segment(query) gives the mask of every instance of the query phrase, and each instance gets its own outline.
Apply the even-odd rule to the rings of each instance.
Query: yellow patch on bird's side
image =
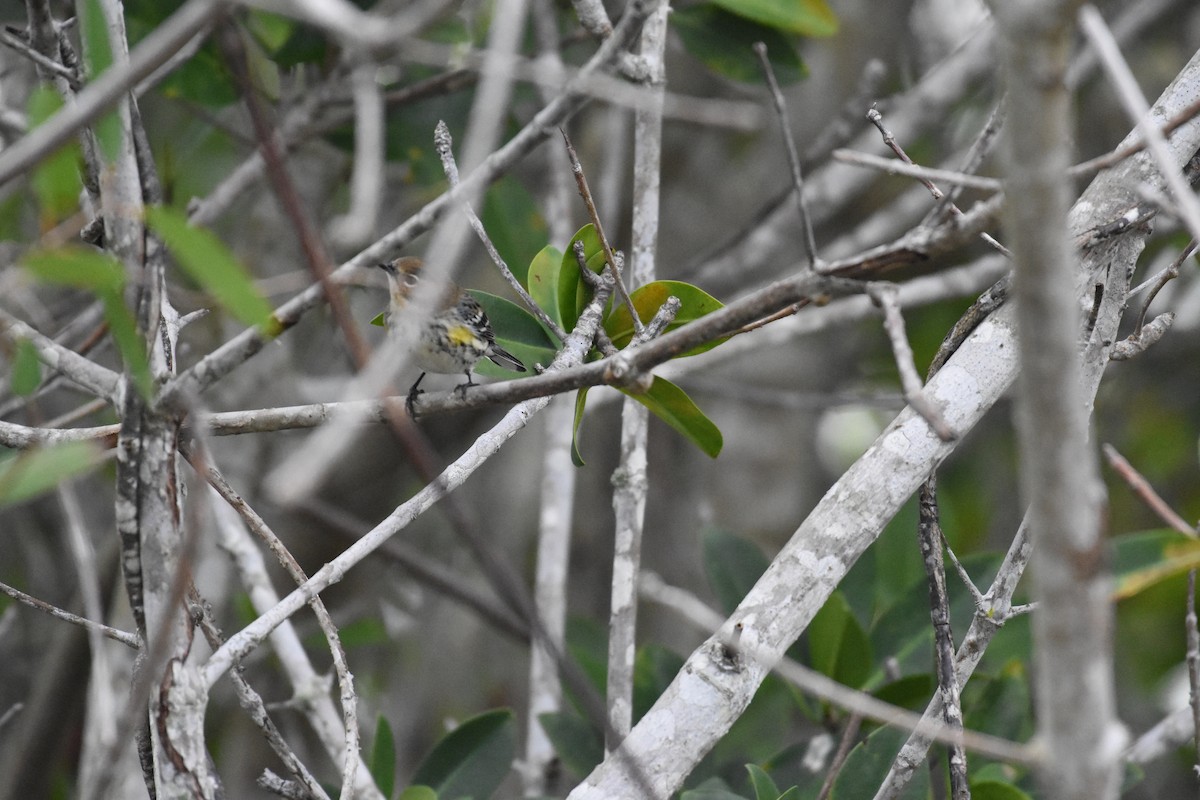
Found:
[[[468,346],[478,348],[481,344],[480,338],[474,333],[470,327],[463,325],[452,325],[447,330],[447,334],[450,344],[457,346]]]

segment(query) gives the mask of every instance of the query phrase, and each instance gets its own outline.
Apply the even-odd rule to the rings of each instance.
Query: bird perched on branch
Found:
[[[423,264],[421,259],[414,257],[400,257],[391,262],[377,265],[389,276],[390,303],[386,318],[389,335],[397,337],[405,346],[415,362],[423,371],[409,390],[406,405],[411,417],[414,399],[422,392],[418,387],[428,371],[443,374],[464,373],[468,381],[455,388],[461,393],[474,384],[471,373],[476,363],[485,356],[501,367],[518,372],[526,372],[526,367],[520,360],[497,344],[492,326],[482,307],[473,297],[451,282],[434,312],[418,329],[415,323],[417,314],[401,313],[419,282]]]

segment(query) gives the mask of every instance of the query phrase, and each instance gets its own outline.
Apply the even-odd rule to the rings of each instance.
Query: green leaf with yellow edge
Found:
[[[527,369],[528,373],[517,373],[494,364],[490,360],[484,359],[477,363],[475,371],[486,376],[512,378],[521,375],[527,377],[536,374],[534,364],[549,365],[555,356],[557,349],[535,317],[523,308],[504,298],[477,290],[469,290],[469,294],[475,298],[483,308],[494,330],[497,343],[522,361]]]
[[[695,286],[680,281],[660,280],[643,285],[631,293],[631,299],[641,322],[648,323],[667,299],[673,296],[680,300],[680,308],[675,318],[666,328],[668,332],[684,325],[723,307],[722,303]],[[634,334],[631,314],[625,304],[618,303],[605,321],[604,328],[616,347],[623,348],[630,342]],[[682,355],[694,355],[713,348],[726,340],[722,338],[699,346]]]
[[[712,3],[734,14],[786,33],[812,37],[827,37],[837,33],[839,26],[838,19],[825,0],[712,0]]]
[[[17,341],[16,351],[13,357],[10,385],[14,394],[21,396],[28,396],[33,394],[41,383],[41,370],[36,348],[30,340],[22,338]]]
[[[165,240],[182,269],[231,314],[246,325],[268,328],[272,312],[271,306],[257,291],[246,269],[214,234],[207,230],[191,226],[181,212],[165,207],[146,208],[147,223]]]
[[[132,314],[125,305],[123,294],[126,277],[124,269],[120,262],[106,253],[77,247],[65,247],[52,250],[30,252],[23,257],[22,263],[38,280],[68,286],[92,292],[102,301],[105,319],[122,358],[139,392],[148,399],[152,392],[152,382],[145,347]]]
[[[40,223],[43,230],[48,229],[74,212],[78,207],[82,186],[78,166],[80,159],[78,139],[72,138],[69,142],[39,164],[33,172],[31,183],[38,202]],[[56,113],[62,106],[62,100],[56,92],[45,86],[38,86],[31,95],[27,104],[27,110],[31,128],[36,128]]]
[[[677,10],[671,17],[672,26],[677,30],[686,50],[716,74],[742,82],[764,84],[765,78],[761,64],[753,48],[754,44],[761,41],[766,45],[768,59],[779,83],[786,85],[795,83],[807,76],[808,72],[791,38],[775,29],[711,5],[697,5]]]
[[[579,446],[579,432],[583,419],[586,406],[586,400],[589,386],[579,389],[576,395],[572,435],[572,440],[571,455],[573,464],[577,467],[581,467],[585,466]]]
[[[723,436],[715,424],[705,416],[683,390],[666,379],[655,376],[650,389],[644,393],[623,392],[644,405],[653,413],[700,448],[706,454],[713,458],[718,456],[723,446]]]
[[[1160,529],[1122,535],[1114,538],[1114,599],[1119,600],[1129,598],[1166,579],[1200,566],[1200,540],[1170,529]]]
[[[63,481],[89,471],[101,462],[104,456],[103,450],[97,442],[69,442],[41,448],[32,449],[9,455],[0,458],[0,506],[10,505],[28,500],[53,489]]]
[[[545,311],[549,317],[561,326],[562,320],[558,300],[558,282],[563,259],[563,253],[551,245],[547,245],[533,257],[527,272],[527,289],[535,303]]]
[[[589,223],[579,230],[572,238],[562,256],[556,291],[559,314],[558,318],[565,330],[569,331],[573,329],[586,302],[588,288],[583,282],[580,276],[580,268],[574,252],[574,245],[578,241],[583,243],[588,268],[598,274],[603,270],[605,262],[602,245],[593,225]]]

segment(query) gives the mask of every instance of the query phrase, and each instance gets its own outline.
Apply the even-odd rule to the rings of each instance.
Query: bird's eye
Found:
[[[410,288],[416,287],[419,282],[419,277],[413,273],[406,273],[403,279],[406,286]]]

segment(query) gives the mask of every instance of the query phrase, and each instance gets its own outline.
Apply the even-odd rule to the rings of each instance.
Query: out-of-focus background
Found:
[[[724,434],[724,449],[715,460],[652,416],[643,567],[721,609],[723,566],[770,560],[828,488],[903,406],[895,363],[877,309],[836,300],[664,368]],[[834,145],[891,156],[864,115],[873,102],[917,163],[957,168],[1000,97],[990,23],[973,2],[831,2],[838,29],[826,37],[776,34],[803,62],[803,76],[782,73],[791,131],[803,156],[819,253],[831,261],[891,240],[921,220],[934,202],[917,182],[829,160]],[[715,4],[676,4],[667,46],[666,89],[679,101],[664,123],[658,277],[691,282],[725,302],[804,266],[804,250],[781,133],[760,76],[736,79],[710,64],[738,43]],[[514,708],[518,743],[525,741],[529,645],[383,549],[323,594],[349,653],[367,743],[384,717],[395,736],[397,786],[403,786],[447,728],[490,708]],[[195,199],[216,204],[209,226],[250,271],[260,291],[276,306],[312,282],[296,235],[263,178],[252,181],[228,201],[217,195],[254,150],[252,128],[219,49],[205,45],[182,70],[142,97],[139,105],[168,203],[182,209]],[[1200,284],[1191,258],[1151,308],[1177,314],[1170,333],[1142,356],[1110,366],[1096,403],[1094,441],[1114,445],[1187,521],[1200,517],[1197,447],[1200,434]],[[5,599],[0,601],[0,716],[0,798],[75,797],[90,655],[83,632]],[[320,490],[295,509],[274,505],[263,482],[313,434],[309,429],[209,438],[210,458],[312,574],[424,485],[389,427],[362,425]],[[289,170],[319,227],[347,211],[354,139],[343,53],[326,33],[287,18],[241,8],[233,12],[277,121],[308,106],[312,126],[289,155]],[[924,581],[911,502],[847,577],[840,596],[865,641],[862,685],[875,689],[911,680],[894,699],[923,709],[933,664],[922,633]],[[620,395],[596,388],[580,430],[569,571],[569,649],[592,678],[602,675],[613,545],[612,476],[618,460]],[[987,580],[1022,518],[1011,409],[1002,402],[964,442],[939,474],[943,531],[977,580]],[[1183,573],[1175,564],[1167,577],[1119,600],[1115,643],[1120,715],[1137,737],[1186,701]],[[354,370],[334,321],[324,305],[194,401],[208,412],[259,409],[340,400]],[[781,789],[796,784],[813,797],[824,775],[805,764],[814,742],[841,730],[845,714],[768,682],[746,717],[692,776],[690,787],[717,776],[734,792],[749,793],[742,763],[768,763]],[[542,413],[455,492],[468,517],[526,582],[533,571],[548,415]],[[439,118],[461,142],[476,82],[468,77],[388,105],[386,182],[372,237],[392,231],[445,188],[431,136]],[[18,264],[25,250],[62,223],[40,209],[29,179],[0,186],[0,301],[6,310],[78,350],[99,323],[90,294],[36,283]],[[490,188],[480,211],[508,263],[524,266],[548,243],[560,248],[589,218],[574,192],[566,209],[546,199],[569,168],[559,137],[552,136]],[[0,580],[60,607],[82,611],[61,496],[51,493],[0,509]],[[930,287],[904,314],[919,369],[924,370],[952,322],[1003,271],[979,243],[878,277]],[[1200,46],[1200,9],[1188,2],[1103,3],[1146,96],[1156,97]],[[593,101],[566,123],[615,246],[629,247],[632,113],[617,105]],[[968,722],[1019,740],[1031,735],[1028,623],[1023,617],[1004,627],[965,697]],[[220,519],[204,483],[185,467],[186,526],[196,532],[195,582],[228,635],[252,619],[248,601],[212,531]],[[253,781],[274,759],[223,681],[216,687],[206,722],[209,743],[230,797],[268,797]],[[132,629],[117,558],[111,462],[72,482],[96,559],[109,625]],[[1111,150],[1131,127],[1093,60],[1077,53],[1075,153],[1079,161]],[[646,646],[638,711],[706,634],[652,603],[641,604],[638,641]],[[437,506],[401,532],[402,545],[500,606],[486,575]],[[321,779],[335,785],[340,768],[320,753],[264,647],[243,665],[285,733]],[[0,136],[10,146],[37,79],[32,63],[12,47],[0,47]],[[481,47],[489,28],[490,3],[447,3],[419,33],[428,41]],[[20,396],[4,381],[0,389],[2,419],[35,426],[73,411],[89,399],[66,387]],[[454,459],[505,412],[496,408],[419,419],[443,462]],[[1190,787],[1188,750],[1172,750],[1129,774],[1128,798],[1180,796]],[[1116,541],[1164,526],[1109,469],[1108,533]],[[346,290],[352,317],[372,346],[381,345],[385,331],[368,323],[386,304],[383,276],[364,269]],[[184,370],[241,328],[219,309],[184,329],[178,352]],[[412,61],[402,43],[380,58],[379,80],[395,93],[454,68]],[[1160,214],[1134,284],[1171,263],[1187,241],[1172,218]],[[566,4],[534,3],[558,27],[565,62],[581,64],[595,49]],[[703,124],[684,117],[714,97],[759,107],[751,126]],[[510,295],[474,238],[455,272],[463,285]],[[130,42],[156,28],[176,3],[126,2]],[[510,136],[544,105],[536,88],[518,83],[504,130]],[[181,313],[213,304],[199,288],[176,270],[169,291]],[[318,670],[329,670],[329,656],[310,612],[294,618]],[[966,629],[970,603],[952,575],[956,633]],[[116,416],[108,407],[71,421],[72,426],[111,424]],[[24,10],[12,1],[0,6],[5,24],[24,29]],[[112,346],[102,339],[89,355],[116,367]],[[578,783],[578,761],[566,761],[559,789]],[[423,388],[449,390],[458,378],[430,375]],[[336,263],[358,251],[329,240]],[[286,594],[289,579],[272,565],[275,587]],[[810,658],[821,647],[802,640],[796,655]],[[73,15],[71,6],[48,4],[60,20]],[[984,195],[968,191],[958,201],[964,210]],[[510,776],[497,797],[520,793]],[[423,255],[429,236],[404,250]],[[936,276],[964,270],[954,286]],[[994,154],[979,171],[999,174]],[[1132,321],[1146,294],[1130,298]]]

